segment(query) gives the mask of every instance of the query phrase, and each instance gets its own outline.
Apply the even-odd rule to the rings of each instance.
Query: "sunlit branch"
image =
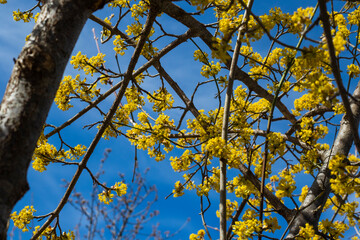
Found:
[[[227,145],[228,137],[228,129],[230,112],[230,108],[233,92],[233,84],[235,77],[235,70],[237,66],[239,54],[241,46],[242,40],[247,29],[247,22],[249,18],[249,10],[250,12],[254,1],[250,0],[248,3],[248,9],[246,10],[242,20],[241,26],[239,30],[236,43],[233,54],[232,60],[230,66],[229,78],[227,88],[224,106],[224,111],[222,127],[221,134],[222,140],[223,138]],[[226,176],[227,167],[226,158],[222,157],[220,159],[220,202],[219,206],[220,220],[220,240],[224,240],[227,238],[227,234],[226,203],[226,185],[227,181]]]

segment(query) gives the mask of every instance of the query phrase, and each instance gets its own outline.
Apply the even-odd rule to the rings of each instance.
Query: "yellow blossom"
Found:
[[[17,214],[17,211],[13,212],[10,216],[13,221],[15,226],[25,232],[29,230],[28,226],[27,226],[34,217],[33,214],[33,213],[37,211],[32,207],[34,206],[27,206],[24,208]]]
[[[98,194],[98,197],[99,201],[104,203],[108,205],[111,202],[113,202],[113,199],[112,199],[114,196],[115,195],[111,193],[111,190],[104,190],[102,193]]]
[[[179,197],[183,195],[184,195],[184,186],[179,182],[181,181],[177,181],[175,184],[175,189],[171,192],[173,192],[173,196],[175,197]]]
[[[126,194],[127,190],[127,186],[126,184],[121,182],[117,182],[112,188],[112,190],[114,190],[117,194],[119,197],[125,194]]]
[[[197,234],[192,233],[189,237],[189,240],[204,240],[205,238],[204,239],[205,235],[205,231],[202,229],[198,231]]]

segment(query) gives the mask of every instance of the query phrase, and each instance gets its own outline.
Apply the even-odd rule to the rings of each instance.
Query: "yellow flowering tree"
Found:
[[[98,194],[98,201],[109,206],[114,203],[114,199],[126,195],[127,187],[121,180],[110,185],[102,184],[88,168],[88,162],[100,140],[126,139],[139,150],[143,150],[157,162],[168,161],[174,172],[179,174],[172,190],[172,197],[181,197],[193,190],[200,201],[203,227],[196,232],[189,234],[189,239],[336,239],[355,236],[353,229],[359,226],[358,197],[360,193],[360,159],[356,156],[360,149],[358,127],[360,119],[359,43],[360,7],[358,1],[295,1],[290,4],[296,10],[288,11],[286,6],[276,5],[276,1],[232,0],[133,0],[91,1],[77,10],[80,1],[66,0],[63,6],[49,1],[39,1],[31,10],[14,10],[13,17],[15,21],[36,22],[34,30],[26,40],[25,48],[17,60],[0,109],[0,179],[3,183],[0,190],[8,186],[22,186],[21,190],[4,190],[7,194],[0,196],[0,212],[4,212],[0,224],[0,236],[6,236],[6,223],[10,216],[16,226],[26,231],[36,211],[32,206],[10,214],[15,203],[27,189],[26,178],[15,184],[9,177],[26,171],[30,161],[35,170],[42,172],[50,165],[75,165],[77,169],[56,209],[44,217],[43,225],[35,229],[32,240],[42,236],[57,239],[52,234],[57,232],[51,226],[60,215],[82,173],[88,171],[94,183],[103,189]],[[87,18],[99,25],[101,46],[114,53],[106,55],[99,50],[93,57],[85,55],[86,48],[69,56],[80,29]],[[87,118],[85,127],[98,130],[88,146],[80,142],[74,145],[66,141],[67,130],[76,129],[72,124],[91,112],[97,112],[97,118]],[[62,111],[77,109],[72,117],[61,124],[45,123],[45,118],[52,102]],[[219,226],[210,228],[205,213],[213,203],[220,207],[211,214],[219,218]],[[66,41],[57,28],[61,23],[51,21],[54,12],[60,12],[58,18],[74,28],[67,29]],[[68,59],[77,76],[67,75],[60,79]],[[103,7],[107,17],[101,19],[94,11]],[[71,239],[73,235],[60,232],[60,237]],[[46,45],[49,38],[53,45]],[[46,110],[37,110],[44,105]],[[27,150],[19,151],[20,146]]]

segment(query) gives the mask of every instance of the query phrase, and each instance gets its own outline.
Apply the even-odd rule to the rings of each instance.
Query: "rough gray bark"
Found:
[[[32,32],[30,39],[23,48],[15,64],[2,101],[0,107],[0,240],[6,240],[9,216],[15,204],[25,193],[29,188],[26,177],[29,164],[38,138],[41,132],[66,66],[74,46],[83,27],[90,14],[105,4],[107,0],[47,0],[43,7],[37,23]]]
[[[294,239],[296,235],[299,231],[300,227],[304,227],[306,223],[308,223],[316,228],[318,224],[324,204],[329,196],[331,190],[330,181],[331,175],[328,166],[330,159],[334,156],[338,154],[347,156],[353,143],[353,134],[348,120],[347,120],[345,115],[341,122],[341,126],[331,149],[323,153],[321,157],[323,161],[322,166],[305,199],[300,207],[300,211],[295,216],[286,239]],[[350,101],[350,106],[357,126],[359,125],[360,115],[360,107],[358,103],[360,100],[360,81],[357,87],[354,91],[352,101]],[[357,99],[356,103],[353,99]]]

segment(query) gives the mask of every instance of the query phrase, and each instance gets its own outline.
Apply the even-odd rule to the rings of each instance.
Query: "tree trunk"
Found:
[[[103,6],[107,2],[104,0],[47,0],[42,8],[41,13],[29,39],[22,50],[15,64],[2,101],[0,107],[0,240],[6,240],[9,216],[15,204],[26,192],[29,188],[26,177],[29,164],[38,138],[40,134],[53,101],[67,63],[80,33],[86,21],[92,12]]]

